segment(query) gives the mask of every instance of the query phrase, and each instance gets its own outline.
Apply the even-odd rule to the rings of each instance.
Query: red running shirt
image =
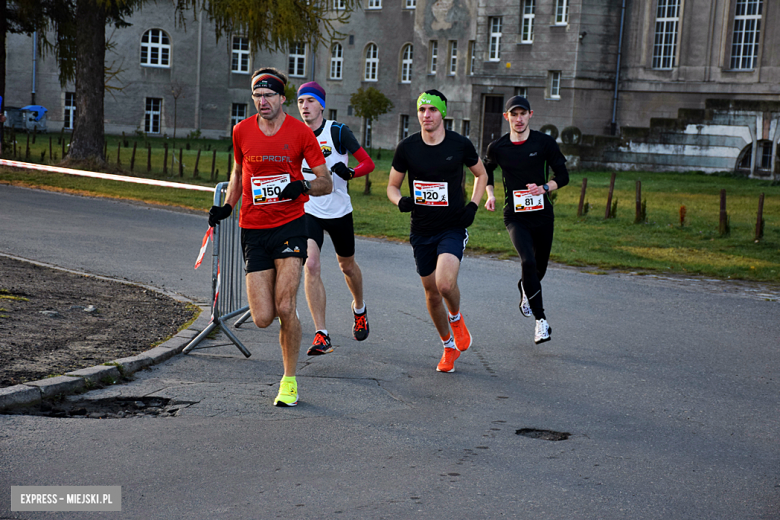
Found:
[[[308,126],[290,116],[286,116],[279,131],[273,136],[266,136],[258,127],[257,116],[246,119],[235,126],[233,133],[233,144],[235,161],[242,165],[242,205],[239,218],[239,227],[249,229],[266,229],[278,227],[304,215],[304,203],[310,198],[305,193],[293,200],[278,200],[273,193],[284,185],[282,179],[290,181],[303,180],[301,165],[303,158],[312,168],[324,164],[325,160],[316,138]]]

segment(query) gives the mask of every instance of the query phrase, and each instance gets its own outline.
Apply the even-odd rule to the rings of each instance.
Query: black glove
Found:
[[[411,212],[414,208],[415,204],[413,199],[408,196],[402,196],[398,203],[398,207],[401,212]]]
[[[228,204],[223,205],[225,206],[212,206],[209,212],[209,218],[208,220],[209,226],[214,227],[220,221],[230,216],[232,212],[232,206]]]
[[[279,198],[282,199],[289,199],[293,200],[300,196],[300,195],[304,193],[305,187],[303,181],[299,180],[288,183],[285,187],[281,192]]]
[[[350,168],[343,163],[339,162],[332,167],[331,171],[346,181],[351,180],[354,176],[355,172],[354,169]]]
[[[459,222],[462,227],[467,228],[474,222],[475,216],[478,209],[478,205],[473,202],[469,202],[465,207],[460,210],[459,218]]]

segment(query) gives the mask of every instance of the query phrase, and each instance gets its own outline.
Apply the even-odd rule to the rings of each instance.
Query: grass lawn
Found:
[[[723,278],[780,282],[780,184],[726,175],[708,175],[693,173],[618,172],[613,198],[617,203],[616,218],[604,219],[611,172],[571,172],[570,184],[557,192],[555,201],[556,227],[551,260],[570,265],[651,273],[695,274]],[[168,171],[163,173],[163,139],[139,139],[133,175],[210,186],[225,179],[229,159],[229,140],[177,139],[173,174],[170,169],[171,154],[168,158]],[[206,210],[211,206],[211,194],[54,174],[2,169],[0,173],[0,182],[59,189],[93,195],[133,199]],[[372,150],[377,169],[370,174],[371,194],[364,195],[365,178],[354,179],[350,184],[356,230],[360,235],[408,240],[409,215],[400,213],[386,198],[386,188],[393,150]],[[489,252],[503,257],[516,256],[504,228],[501,211],[488,212],[482,206],[470,231],[469,249],[475,252]],[[108,142],[109,166],[112,172],[128,174],[134,138],[110,136]],[[49,135],[41,135],[31,144],[30,161],[39,162],[45,151],[44,162],[48,163]],[[730,233],[721,237],[719,227],[720,189],[726,189]],[[641,180],[642,198],[646,203],[647,221],[634,225],[636,180]],[[763,217],[765,221],[763,239],[754,241],[759,196],[765,194]],[[583,178],[587,178],[587,215],[576,217]],[[17,134],[17,155],[26,153],[26,134]],[[192,178],[198,148],[202,148],[198,178]],[[147,149],[145,143],[151,143],[153,168],[147,173]],[[503,189],[498,171],[496,193],[498,201],[503,201]],[[211,180],[211,167],[216,149],[215,169],[221,173]],[[57,135],[52,135],[52,151],[61,148]],[[179,146],[182,150],[183,176],[179,176]],[[680,206],[686,209],[685,222],[680,226]],[[116,153],[120,142],[121,165],[116,167]],[[14,158],[6,145],[4,158]]]

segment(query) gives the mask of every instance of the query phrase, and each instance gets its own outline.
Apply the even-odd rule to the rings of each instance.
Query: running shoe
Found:
[[[461,352],[466,351],[472,344],[472,337],[464,322],[462,312],[459,318],[454,322],[450,316],[450,324],[453,334],[456,348]]]
[[[525,317],[530,317],[534,315],[530,307],[529,301],[526,295],[523,290],[521,280],[518,283],[518,289],[520,290],[522,297],[519,307],[521,314]]]
[[[454,363],[460,355],[460,351],[456,349],[450,348],[445,347],[443,355],[437,367],[436,371],[442,372],[451,373],[455,371],[454,367]]]
[[[308,349],[307,354],[311,356],[318,355],[323,355],[329,353],[333,351],[332,345],[329,336],[320,331],[317,331],[311,347]]]
[[[363,313],[359,314],[355,313],[353,308],[354,323],[353,328],[353,336],[355,340],[359,341],[363,341],[368,337],[369,333],[369,325],[367,319],[367,307],[365,307]]]
[[[292,407],[297,405],[298,401],[297,382],[293,381],[287,381],[281,380],[279,392],[274,402],[274,406],[285,407]]]
[[[534,340],[536,344],[542,343],[551,340],[551,328],[545,318],[540,320],[536,320],[535,331],[535,336]]]

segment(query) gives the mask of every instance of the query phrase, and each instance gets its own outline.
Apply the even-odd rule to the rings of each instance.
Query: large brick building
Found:
[[[528,97],[536,113],[532,123],[577,145],[588,136],[613,135],[625,137],[611,148],[623,158],[607,158],[601,150],[589,155],[617,164],[634,161],[626,135],[635,140],[646,134],[636,128],[657,128],[659,119],[678,120],[678,125],[663,125],[682,134],[691,133],[680,115],[697,111],[698,147],[708,147],[707,128],[721,128],[729,110],[737,112],[745,139],[729,141],[723,160],[711,162],[710,170],[733,169],[750,157],[747,168],[776,170],[780,112],[780,3],[766,0],[365,0],[342,29],[345,39],[313,50],[305,45],[292,46],[288,53],[253,55],[241,35],[216,41],[212,27],[203,16],[187,21],[186,30],[176,24],[172,6],[150,3],[131,17],[132,26],[111,32],[112,49],[107,55],[107,66],[121,71],[112,83],[123,88],[106,94],[106,131],[112,133],[141,131],[170,135],[181,135],[198,130],[206,137],[229,137],[233,123],[254,112],[247,87],[252,69],[269,64],[289,71],[293,84],[316,80],[329,92],[326,115],[347,123],[369,146],[391,148],[404,136],[419,129],[413,104],[420,91],[436,87],[450,98],[447,126],[470,137],[480,149],[507,129],[501,115],[505,99],[520,92]],[[55,63],[51,58],[33,60],[33,43],[30,37],[8,35],[6,106],[20,106],[33,100],[49,108],[49,127],[53,130],[72,124],[72,86],[60,87]],[[393,110],[368,126],[352,113],[349,96],[362,86],[375,86],[394,102]],[[695,169],[702,154],[692,153],[693,160],[664,165],[672,169]],[[708,125],[712,103],[721,108],[717,125]],[[645,167],[655,159],[646,155],[634,162]],[[682,146],[695,146],[688,138],[678,136]]]

